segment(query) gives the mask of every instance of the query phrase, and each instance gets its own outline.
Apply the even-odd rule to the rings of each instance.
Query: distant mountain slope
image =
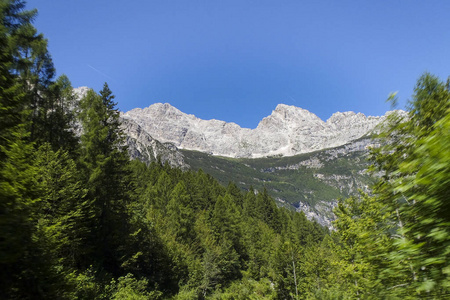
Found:
[[[194,150],[220,156],[254,158],[278,155],[290,156],[343,145],[351,141],[359,138],[371,132],[385,117],[368,117],[360,113],[348,112],[334,114],[325,122],[309,111],[293,106],[279,104],[270,116],[263,119],[256,129],[241,128],[238,124],[215,120],[203,120],[191,115],[185,114],[169,104],[157,103],[143,109],[137,108],[122,114],[122,118],[132,120],[154,138],[160,141],[173,143],[179,149]]]
[[[355,195],[358,189],[366,189],[372,182],[372,178],[366,174],[368,148],[372,142],[370,138],[362,138],[342,146],[289,157],[276,157],[252,159],[219,157],[195,151],[181,150],[185,160],[194,170],[201,169],[210,174],[224,184],[233,181],[242,189],[249,189],[251,185],[255,190],[261,190],[265,187],[273,197],[277,199],[281,205],[292,207],[300,211],[304,211],[308,217],[317,219],[322,225],[330,226],[333,219],[332,209],[336,203],[337,199]]]

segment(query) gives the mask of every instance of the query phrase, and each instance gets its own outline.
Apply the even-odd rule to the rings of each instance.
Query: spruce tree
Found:
[[[194,223],[194,212],[190,204],[190,198],[187,193],[185,185],[183,181],[182,181],[176,185],[171,194],[171,198],[167,206],[168,227],[169,231],[174,237],[175,239],[183,242],[189,245],[192,243],[195,237],[195,232],[193,227]]]
[[[119,113],[115,108],[114,97],[106,83],[99,95],[90,90],[80,102],[80,115],[83,131],[81,138],[81,163],[84,170],[84,177],[85,185],[88,190],[87,196],[89,203],[87,209],[84,213],[86,221],[89,225],[90,231],[86,241],[86,254],[83,263],[86,267],[92,264],[114,274],[120,273],[120,266],[124,255],[122,247],[128,236],[129,224],[128,206],[130,197],[130,179],[128,166],[129,158],[124,143],[119,121]]]

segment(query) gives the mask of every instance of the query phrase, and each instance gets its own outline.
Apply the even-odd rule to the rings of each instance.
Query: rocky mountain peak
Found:
[[[299,115],[312,116],[318,117],[314,114],[305,109],[291,105],[282,104],[278,104],[272,114],[285,114],[285,116],[290,116],[294,115],[299,116]]]
[[[125,120],[132,121],[142,131],[150,137],[164,143],[170,143],[179,148],[204,152],[218,156],[255,158],[276,155],[290,156],[343,145],[369,133],[392,112],[388,112],[384,117],[368,117],[361,113],[349,112],[338,112],[334,114],[325,122],[309,111],[298,107],[284,104],[279,104],[271,114],[261,120],[256,129],[241,128],[238,124],[217,120],[202,120],[193,115],[184,113],[168,103],[156,103],[144,109],[136,108],[120,115]],[[80,97],[86,94],[88,88],[82,87],[73,91]]]
[[[356,115],[356,113],[352,111],[343,112],[339,112],[339,111],[335,113],[326,121],[333,123],[337,121],[335,120],[340,120],[344,118],[347,118],[352,117]],[[365,115],[361,113],[358,113],[358,115],[366,117],[365,116]]]
[[[305,109],[299,107],[282,104],[278,104],[275,110],[273,111],[271,116],[278,117],[282,119],[287,122],[313,122],[324,123],[319,117]]]
[[[257,130],[276,131],[284,130],[291,131],[304,126],[308,127],[312,127],[323,126],[324,122],[318,117],[314,114],[304,109],[298,107],[282,104],[278,104],[274,111],[272,111],[272,114],[264,118],[259,124]]]
[[[221,156],[236,157],[262,157],[272,155],[282,155],[289,156],[341,145],[358,138],[373,130],[385,117],[367,117],[363,114],[351,112],[339,112],[334,114],[325,122],[310,111],[297,107],[280,103],[271,114],[261,120],[256,129],[242,128],[237,124],[216,120],[203,120],[191,115],[186,114],[167,103],[157,103],[143,109],[135,109],[122,114],[123,118],[132,120],[154,138],[163,142],[169,142],[182,149],[195,150]]]
[[[144,116],[153,117],[158,117],[159,119],[178,120],[188,117],[195,118],[193,115],[187,115],[168,103],[155,103],[150,106],[143,109],[139,108],[136,108],[127,112],[126,115],[136,118],[141,119],[146,117]]]

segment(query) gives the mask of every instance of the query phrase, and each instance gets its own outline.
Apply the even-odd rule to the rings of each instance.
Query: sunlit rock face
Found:
[[[189,165],[185,163],[183,156],[172,143],[164,144],[155,139],[146,132],[140,128],[141,127],[131,120],[121,119],[121,127],[125,135],[125,139],[129,154],[132,159],[138,159],[144,162],[148,163],[159,160],[163,163],[168,163],[173,167],[184,169],[189,168]]]
[[[252,158],[276,155],[290,156],[342,145],[372,132],[377,125],[384,120],[389,112],[384,116],[378,117],[366,116],[362,113],[346,112],[338,112],[332,115],[326,122],[307,110],[293,106],[279,104],[269,117],[263,118],[256,129],[241,128],[238,124],[215,120],[203,120],[191,115],[184,113],[167,103],[157,103],[143,109],[137,108],[122,114],[122,118],[134,121],[141,128],[154,138],[162,142],[169,142],[182,149],[195,150],[221,156],[234,157],[247,157]]]

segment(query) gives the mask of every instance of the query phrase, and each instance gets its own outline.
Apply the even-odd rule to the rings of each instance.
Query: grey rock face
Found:
[[[169,143],[163,144],[153,138],[138,125],[131,120],[121,119],[121,127],[126,136],[126,143],[128,147],[128,151],[132,159],[138,159],[147,163],[159,160],[164,163],[168,162],[172,167],[177,167],[183,169],[189,168],[189,165],[185,163],[183,156],[174,145]]]
[[[333,230],[332,222],[336,219],[335,215],[333,214],[333,210],[337,205],[337,201],[328,202],[322,201],[312,207],[307,203],[299,202],[297,210],[303,212],[308,219],[312,221],[312,220],[316,220],[320,224],[325,227],[330,228],[328,229]]]
[[[238,124],[215,120],[203,120],[191,115],[185,114],[169,104],[157,103],[143,109],[137,108],[122,114],[122,118],[133,121],[154,138],[163,142],[169,142],[182,149],[195,150],[219,156],[256,158],[277,155],[290,156],[343,145],[370,133],[386,116],[378,117],[366,116],[360,113],[348,112],[334,114],[325,122],[309,111],[293,106],[279,104],[270,116],[264,118],[255,129],[241,128]]]

